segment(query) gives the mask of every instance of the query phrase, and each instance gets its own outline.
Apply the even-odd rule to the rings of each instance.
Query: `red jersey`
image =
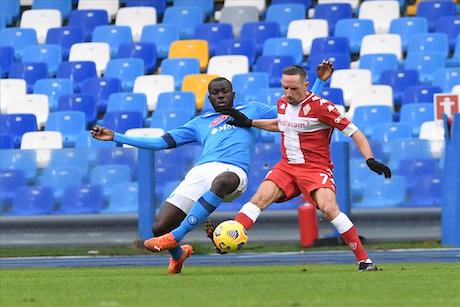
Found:
[[[281,143],[282,159],[286,161],[290,164],[304,164],[318,166],[325,166],[332,168],[329,146],[332,132],[335,127],[347,136],[351,136],[358,128],[339,112],[333,103],[313,93],[308,92],[307,97],[297,105],[294,106],[288,103],[284,95],[278,101],[278,125],[281,132]]]

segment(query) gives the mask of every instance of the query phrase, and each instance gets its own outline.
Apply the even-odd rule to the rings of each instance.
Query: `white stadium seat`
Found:
[[[107,64],[110,59],[110,47],[108,43],[98,42],[87,42],[83,43],[77,43],[73,44],[70,50],[69,57],[69,61],[91,61],[95,63],[98,76],[101,76],[105,71]]]
[[[119,0],[79,0],[77,8],[79,9],[77,10],[93,10],[98,9],[107,11],[108,19],[109,24],[112,18],[113,19],[119,9]]]
[[[321,19],[302,19],[300,20],[294,20],[290,22],[288,27],[287,38],[293,38],[300,39],[302,42],[303,55],[309,55],[310,53],[312,42],[315,38],[324,37],[328,37],[328,24],[327,20]]]
[[[402,59],[402,46],[401,37],[397,34],[374,34],[372,35],[367,35],[363,38],[360,51],[360,56],[367,54],[377,54],[386,53],[395,54],[398,60],[401,61]]]
[[[434,121],[428,121],[421,124],[419,138],[421,139],[430,140],[430,149],[433,157],[437,158],[441,158],[444,151],[444,125],[442,120],[438,120]]]
[[[28,10],[24,11],[21,17],[20,26],[22,28],[31,28],[35,30],[37,34],[37,43],[41,44],[45,43],[47,33],[50,28],[56,28],[61,27],[62,23],[61,11],[54,9],[35,9],[33,10]]]
[[[134,85],[133,92],[136,93],[144,93],[147,97],[148,110],[153,111],[155,110],[159,94],[165,92],[171,92],[175,90],[174,76],[169,75],[149,75],[145,76],[140,76],[136,78]]]
[[[47,95],[41,94],[29,94],[21,97],[13,104],[9,106],[7,112],[12,114],[16,113],[19,114],[26,114],[30,113],[35,115],[37,120],[37,125],[39,128],[44,126],[49,114],[49,99]]]
[[[391,21],[400,17],[400,5],[398,1],[383,0],[381,1],[375,0],[373,1],[366,1],[362,3],[359,9],[359,19],[369,19],[373,21],[374,25],[374,29],[376,34],[381,34],[388,33],[390,27]]]
[[[354,92],[351,98],[350,105],[347,115],[348,118],[353,118],[354,114],[356,108],[360,106],[374,106],[379,105],[390,106],[394,111],[393,92],[391,86],[385,85],[371,85],[371,86],[360,89]]]
[[[232,80],[233,76],[237,74],[248,73],[249,71],[249,62],[247,56],[241,55],[222,55],[220,56],[215,56],[211,57],[209,61],[207,70],[207,74],[212,74],[219,75],[229,80]]]
[[[29,149],[36,150],[36,160],[38,168],[44,168],[49,164],[51,153],[51,149],[63,149],[63,138],[61,133],[57,131],[34,131],[30,132],[23,133],[20,149]]]
[[[356,92],[364,88],[370,87],[372,84],[371,71],[366,69],[341,69],[334,71],[331,80],[330,87],[341,88],[343,92],[344,100],[344,105],[349,106],[352,98]]]
[[[22,99],[22,97],[26,95],[27,91],[27,87],[26,83],[24,79],[0,79],[0,113],[7,113],[10,105],[14,104],[17,100]]]
[[[157,23],[157,16],[156,9],[152,7],[124,7],[119,10],[117,14],[115,24],[118,25],[128,26],[131,28],[132,36],[133,41],[138,42],[140,41],[143,28],[147,25],[152,25]]]

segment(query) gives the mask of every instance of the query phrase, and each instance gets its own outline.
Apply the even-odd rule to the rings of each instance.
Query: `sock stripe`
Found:
[[[202,207],[205,209],[210,213],[212,213],[216,208],[216,207],[212,205],[212,204],[208,202],[202,197],[197,201],[202,205]]]

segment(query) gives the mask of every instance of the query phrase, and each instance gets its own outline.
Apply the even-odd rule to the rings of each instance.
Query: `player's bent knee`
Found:
[[[216,177],[213,181],[212,184],[211,189],[214,193],[223,198],[226,195],[233,193],[238,187],[240,183],[240,179],[239,179],[238,175],[232,172],[224,172]]]

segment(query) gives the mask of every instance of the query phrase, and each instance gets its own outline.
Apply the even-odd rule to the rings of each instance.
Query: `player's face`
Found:
[[[301,79],[300,75],[286,75],[282,74],[281,84],[283,88],[286,99],[289,104],[296,105],[306,98],[307,93],[306,90],[308,86],[308,82]]]
[[[221,111],[225,109],[231,109],[233,106],[233,102],[235,94],[232,89],[228,82],[224,81],[219,81],[213,82],[210,86],[209,91],[209,95],[208,97],[216,112]]]

